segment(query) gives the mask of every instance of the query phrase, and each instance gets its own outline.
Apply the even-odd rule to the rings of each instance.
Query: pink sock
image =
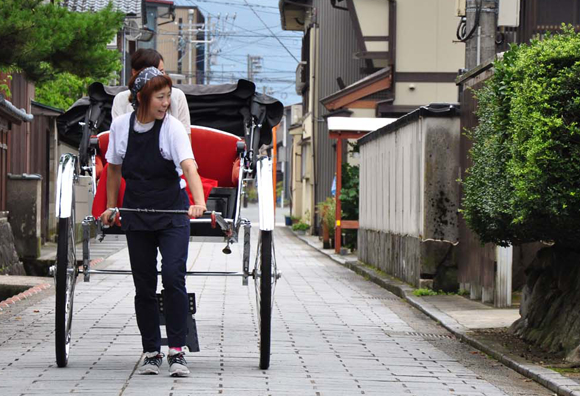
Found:
[[[176,350],[174,351],[180,352],[182,351],[182,347],[168,347],[171,349]]]

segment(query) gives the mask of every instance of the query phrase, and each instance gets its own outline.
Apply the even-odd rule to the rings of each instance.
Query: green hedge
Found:
[[[551,241],[572,247],[579,246],[580,226],[580,35],[564,25],[561,34],[549,35],[542,40],[535,40],[527,45],[512,46],[494,65],[495,73],[476,94],[478,101],[478,126],[467,133],[474,142],[470,153],[473,163],[464,182],[463,214],[468,224],[479,236],[482,242],[491,242],[502,246],[540,240]]]

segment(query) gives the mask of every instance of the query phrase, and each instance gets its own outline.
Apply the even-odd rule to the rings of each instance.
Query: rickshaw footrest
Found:
[[[186,345],[190,352],[199,352],[200,350],[195,318],[194,315],[196,312],[195,293],[188,293],[189,305],[189,313],[187,316],[187,323],[188,333],[186,339]],[[157,294],[159,309],[160,321],[160,325],[166,325],[164,313],[164,292],[162,289],[162,292]],[[162,338],[161,341],[162,345],[168,345],[167,338]]]

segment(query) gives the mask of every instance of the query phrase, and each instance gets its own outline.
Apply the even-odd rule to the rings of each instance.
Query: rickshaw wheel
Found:
[[[268,369],[270,363],[271,341],[271,324],[272,302],[272,289],[273,285],[272,278],[273,249],[272,238],[272,231],[260,231],[259,249],[258,256],[256,260],[255,279],[256,294],[258,309],[259,324],[260,360],[259,365],[260,369]]]
[[[56,359],[58,367],[65,367],[68,362],[71,338],[71,328],[72,322],[74,289],[78,274],[78,268],[76,259],[75,240],[75,210],[74,197],[73,195],[71,216],[67,218],[60,218],[59,222],[57,246],[56,272],[55,276],[56,290],[55,317],[55,343]]]

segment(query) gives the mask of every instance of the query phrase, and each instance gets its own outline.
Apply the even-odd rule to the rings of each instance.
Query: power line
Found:
[[[257,34],[253,35],[246,34],[228,33],[221,33],[215,35],[218,37],[222,37],[227,38],[231,37],[254,38],[278,38],[289,39],[300,40],[300,37],[292,36],[284,36],[280,37],[275,35],[266,35],[268,34],[261,35]],[[180,34],[177,32],[164,31],[160,30],[158,35],[172,35],[176,36]]]
[[[274,9],[278,10],[278,7],[274,6],[269,6],[258,4],[250,4],[246,2],[246,4],[233,2],[229,1],[213,0],[194,0],[192,1],[200,2],[204,2],[208,3],[217,4],[231,5],[245,7],[254,7],[259,8]]]
[[[245,0],[244,1],[250,8],[250,9],[262,23],[265,27],[267,27],[270,32],[276,39],[286,50],[298,64],[300,62],[284,44],[273,32],[254,9],[248,2],[249,1]]]
[[[237,25],[234,23],[233,27],[236,28],[238,28],[250,33],[255,33],[261,31],[266,30],[270,28],[274,28],[278,27],[278,25],[270,27],[266,26],[267,27],[252,29],[254,30],[247,29],[239,25]]]
[[[213,4],[220,5],[227,5],[235,7],[244,8],[250,8],[254,7],[268,9],[278,9],[278,7],[272,6],[268,6],[256,4],[251,4],[235,3],[223,1],[209,0],[189,0],[194,3],[200,2]],[[258,10],[258,12],[265,14],[276,15],[280,14],[277,12],[272,12],[264,10]]]
[[[226,70],[222,71],[218,70],[213,70],[212,73],[220,73],[224,74],[231,73],[245,73],[248,71],[240,70]],[[260,71],[260,74],[269,73],[274,73],[291,74],[295,74],[295,72],[293,71],[283,71],[279,70],[281,71],[265,71],[267,72]]]

